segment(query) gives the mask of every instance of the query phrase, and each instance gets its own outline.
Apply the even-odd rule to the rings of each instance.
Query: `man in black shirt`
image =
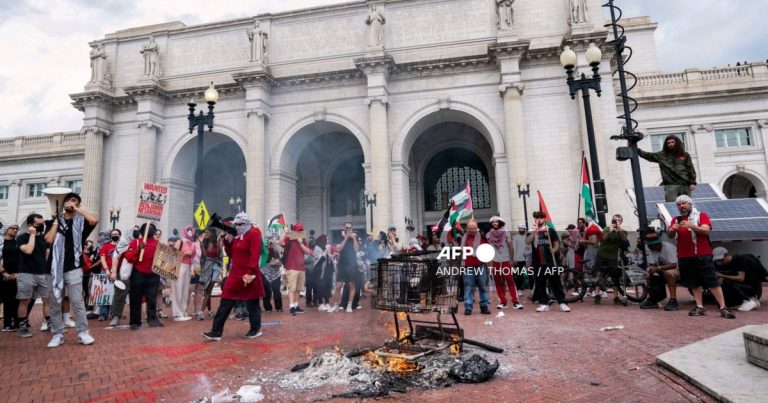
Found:
[[[762,295],[762,283],[766,275],[765,270],[760,262],[754,255],[746,254],[729,254],[727,249],[720,247],[713,249],[713,259],[716,266],[716,276],[720,279],[726,306],[734,306],[741,304],[737,310],[745,312],[761,307],[759,301]]]
[[[82,254],[88,252],[83,250],[83,246],[86,240],[98,223],[98,219],[80,207],[81,197],[75,193],[70,193],[64,197],[64,213],[60,214],[53,223],[52,228],[55,235],[50,256],[51,266],[51,312],[53,337],[47,347],[52,348],[60,346],[64,340],[63,330],[65,325],[62,312],[62,304],[65,286],[73,311],[78,339],[81,344],[88,345],[95,341],[89,333],[83,294],[83,285]]]
[[[16,297],[18,290],[16,283],[16,275],[18,271],[20,255],[19,247],[16,242],[16,238],[19,226],[14,224],[9,226],[5,231],[3,236],[2,249],[0,252],[0,300],[3,304],[4,326],[2,332],[12,332],[18,330],[18,301]]]
[[[44,234],[44,220],[41,215],[32,213],[27,218],[28,232],[17,237],[16,242],[21,253],[19,261],[18,272],[16,276],[18,289],[17,296],[19,303],[18,309],[19,331],[20,336],[25,338],[33,336],[29,331],[28,312],[28,306],[30,302],[40,298],[47,304],[51,282],[46,263],[46,242],[53,237],[51,230]]]

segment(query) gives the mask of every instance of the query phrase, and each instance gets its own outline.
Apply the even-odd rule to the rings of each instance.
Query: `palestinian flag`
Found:
[[[268,224],[267,228],[267,232],[280,232],[285,230],[286,224],[285,217],[283,213],[281,213],[271,218]]]
[[[546,218],[546,225],[550,228],[554,230],[556,228],[555,227],[552,221],[552,218],[547,208],[541,193],[540,191],[537,191],[539,200],[539,210],[545,214]]]
[[[460,228],[460,220],[473,216],[473,210],[471,196],[471,191],[469,181],[466,181],[465,188],[451,198],[450,201],[451,205],[449,209],[449,226],[452,228]]]
[[[585,156],[583,156],[582,163],[581,197],[583,198],[584,202],[585,216],[593,222],[597,221],[597,217],[594,204],[594,201],[591,189],[589,177],[589,173],[587,165],[587,161]]]
[[[268,255],[269,255],[267,246],[268,246],[269,241],[269,237],[263,240],[263,241],[260,253],[260,257],[259,266],[260,268],[266,266],[268,262]]]

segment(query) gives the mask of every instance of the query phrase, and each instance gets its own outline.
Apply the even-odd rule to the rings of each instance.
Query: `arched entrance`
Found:
[[[203,165],[200,174],[197,173],[197,136],[192,138],[184,144],[176,155],[171,166],[170,177],[165,179],[169,187],[169,200],[166,213],[169,218],[168,230],[179,229],[186,225],[193,225],[193,214],[197,204],[195,197],[195,188],[202,184],[202,197],[210,214],[217,213],[221,216],[230,216],[245,210],[246,186],[245,181],[246,163],[243,151],[239,145],[226,135],[214,132],[205,134],[204,141]],[[242,202],[236,203],[238,199]],[[230,204],[231,199],[234,203]]]
[[[329,122],[315,122],[300,129],[287,142],[280,160],[280,171],[272,174],[273,182],[279,187],[279,204],[281,211],[267,212],[269,216],[284,212],[289,223],[301,221],[308,235],[312,229],[316,236],[325,233],[337,238],[345,221],[350,221],[358,231],[365,231],[366,215],[364,196],[366,176],[363,166],[364,158],[363,148],[357,138],[346,128],[340,124]]]
[[[747,175],[735,174],[731,176],[724,182],[722,190],[724,195],[729,199],[753,198],[757,197],[757,189],[755,184]]]

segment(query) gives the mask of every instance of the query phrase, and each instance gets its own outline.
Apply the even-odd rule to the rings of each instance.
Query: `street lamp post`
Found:
[[[372,234],[374,230],[373,215],[373,207],[376,206],[376,193],[370,193],[366,191],[364,194],[366,198],[366,204],[370,209],[370,230]]]
[[[231,210],[233,215],[235,214],[235,205],[237,208],[237,213],[241,213],[241,207],[242,199],[239,197],[235,198],[233,197],[235,196],[231,197],[229,201],[229,205],[231,206]]]
[[[202,202],[203,192],[203,181],[202,172],[204,143],[203,142],[203,137],[205,126],[208,126],[210,132],[212,132],[214,121],[214,106],[219,99],[218,93],[212,83],[204,93],[204,98],[208,106],[208,112],[206,116],[201,108],[199,115],[195,116],[195,110],[196,104],[192,98],[188,104],[189,110],[188,120],[189,122],[189,132],[191,135],[196,126],[198,130],[197,139],[197,159],[196,176],[195,199],[194,203],[198,203]]]
[[[116,225],[120,218],[120,211],[121,211],[120,207],[112,207],[109,209],[110,217],[110,221],[112,224],[112,230],[116,230]]]
[[[603,53],[594,43],[590,43],[585,54],[587,61],[592,68],[593,76],[588,78],[583,72],[580,79],[574,78],[574,67],[577,61],[576,53],[567,45],[560,56],[560,61],[566,72],[570,96],[574,100],[577,92],[581,91],[583,100],[586,124],[595,201],[599,224],[602,228],[606,225],[605,218],[607,207],[605,184],[600,175],[595,137],[590,100],[589,89],[594,90],[599,98],[601,94],[601,78],[598,72]]]
[[[407,217],[405,217],[406,230],[410,233],[414,232],[415,228],[411,219]]]
[[[526,180],[525,184],[525,188],[523,191],[520,180],[516,183],[518,192],[518,196],[523,198],[524,215],[526,230],[527,231],[529,227],[527,208],[527,204],[526,200],[530,195],[530,182]]]

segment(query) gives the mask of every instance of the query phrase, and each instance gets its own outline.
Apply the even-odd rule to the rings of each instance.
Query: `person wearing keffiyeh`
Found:
[[[77,193],[70,193],[64,197],[64,212],[60,214],[53,220],[51,229],[55,234],[51,253],[49,257],[51,265],[52,285],[50,304],[53,337],[47,346],[51,348],[57,347],[64,343],[64,323],[62,307],[65,286],[74,313],[77,333],[79,342],[86,345],[92,344],[95,340],[89,333],[83,294],[82,246],[98,223],[98,218],[80,207],[81,199]]]
[[[487,235],[488,243],[493,247],[495,252],[492,261],[492,265],[491,272],[500,302],[497,309],[504,309],[508,307],[508,304],[506,296],[505,287],[508,289],[513,309],[523,309],[523,305],[519,303],[517,289],[513,277],[513,272],[511,260],[514,255],[514,250],[511,237],[505,228],[505,222],[498,216],[494,216],[490,219],[491,229]]]

